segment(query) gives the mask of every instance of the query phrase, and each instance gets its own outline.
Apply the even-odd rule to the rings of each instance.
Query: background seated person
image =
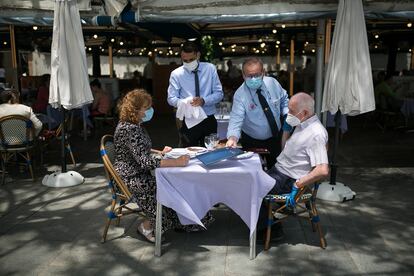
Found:
[[[8,89],[1,92],[0,99],[0,118],[11,115],[20,115],[30,119],[33,123],[35,130],[35,135],[38,135],[42,128],[42,124],[40,120],[36,116],[33,112],[32,108],[28,106],[19,103],[19,96],[20,96],[18,91],[14,89]]]
[[[90,84],[91,89],[93,93],[94,99],[91,109],[91,117],[110,115],[112,108],[113,103],[112,102],[112,98],[110,94],[104,90],[102,89],[101,84],[98,79],[94,79]]]
[[[41,80],[41,85],[38,89],[37,93],[36,100],[32,107],[33,107],[34,112],[46,114],[47,112],[47,108],[49,96],[49,92],[50,76],[49,74],[43,74]]]
[[[312,96],[302,92],[294,95],[290,100],[288,105],[289,111],[286,122],[295,128],[292,134],[288,139],[281,153],[277,158],[277,163],[267,173],[276,180],[275,185],[269,194],[284,194],[291,193],[287,202],[287,206],[295,206],[294,198],[300,188],[313,183],[326,177],[329,172],[327,149],[328,135],[326,130],[314,113],[314,101]],[[266,208],[262,205],[259,217],[258,230],[266,228]],[[280,227],[280,223],[277,223],[276,228]]]
[[[138,89],[129,92],[119,103],[119,122],[115,131],[114,138],[116,157],[114,167],[131,192],[139,206],[143,209],[147,219],[138,225],[138,230],[149,242],[155,242],[153,231],[155,225],[156,209],[156,181],[151,171],[158,167],[172,167],[177,166],[182,167],[187,165],[189,160],[189,156],[182,156],[176,159],[163,159],[157,158],[151,154],[151,140],[141,123],[149,121],[153,115],[152,101],[151,96],[144,90]],[[198,225],[183,226],[181,225],[175,212],[171,209],[167,208],[163,208],[162,225],[163,231],[174,228],[177,228],[189,231],[200,229]],[[204,225],[209,225],[213,220],[212,216],[208,213],[202,221]],[[162,153],[168,152],[172,148],[165,147]]]
[[[393,81],[392,79],[392,75],[388,74],[384,78],[375,88],[374,92],[375,96],[376,104],[380,109],[390,111],[394,111],[398,112],[401,109],[402,103],[401,99],[398,98],[396,93],[393,91],[392,86]]]

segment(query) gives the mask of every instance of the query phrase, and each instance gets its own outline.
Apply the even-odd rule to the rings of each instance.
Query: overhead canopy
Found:
[[[29,9],[50,10],[54,10],[54,5],[55,1],[53,0],[0,0],[0,7],[4,8],[21,9]],[[76,0],[78,8],[81,11],[90,10],[91,8],[91,0]]]
[[[242,1],[232,0],[195,0],[191,1],[185,0],[142,0],[138,1],[131,1],[132,9],[137,12],[137,22],[166,22],[187,23],[192,22],[203,23],[259,22],[303,20],[331,17],[335,17],[338,5],[337,0],[246,0]],[[48,25],[52,24],[51,20],[54,0],[0,0],[0,24],[28,24],[31,18],[34,24],[41,24]],[[414,1],[383,1],[363,0],[365,14],[367,18],[403,18],[410,19],[414,18]],[[78,7],[81,12],[81,16],[85,21],[97,15],[103,15],[105,5],[107,11],[106,15],[114,15],[109,11],[117,6],[118,1],[122,7],[126,0],[103,0],[104,6],[101,1],[77,0]]]
[[[238,56],[258,52],[258,41],[265,43],[265,48],[260,48],[260,55],[275,55],[276,48],[272,46],[277,42],[281,48],[288,48],[292,37],[295,41],[295,52],[307,54],[316,48],[316,32],[317,20],[306,20],[320,18],[335,17],[338,4],[336,0],[245,0],[241,1],[229,0],[206,1],[169,0],[72,0],[87,7],[80,14],[88,52],[92,52],[99,46],[102,54],[107,54],[108,45],[112,43],[118,55],[146,55],[158,47],[178,47],[184,39],[199,38],[204,35],[211,35],[221,47],[214,47],[215,56]],[[5,43],[9,42],[8,28],[1,28],[2,24],[21,25],[16,33],[19,49],[31,50],[36,46],[42,51],[49,51],[50,47],[51,27],[53,23],[53,11],[45,9],[55,0],[36,0],[28,1],[0,0],[0,35]],[[371,17],[367,23],[372,52],[381,52],[388,51],[388,41],[397,41],[401,51],[408,51],[414,41],[413,37],[414,28],[408,27],[408,23],[414,19],[414,1],[401,0],[381,1],[364,0],[365,17]],[[161,51],[166,56],[178,50],[166,48]],[[28,8],[10,8],[18,6]],[[97,25],[97,18],[102,19]],[[36,27],[35,31],[31,30],[32,26]],[[99,39],[94,38],[99,34]],[[380,34],[380,38],[374,37]],[[392,19],[387,18],[394,15]]]
[[[195,0],[191,1],[183,0],[155,0],[139,2],[136,6],[140,15],[140,21],[158,21],[181,22],[203,22],[210,23],[219,22],[226,23],[248,21],[258,21],[262,22],[272,20],[304,20],[335,16],[338,6],[338,0],[298,0],[294,1],[278,0],[246,0],[242,1],[232,0]],[[364,11],[368,16],[373,18],[396,17],[413,18],[414,13],[414,3],[411,1],[382,1],[364,0]]]

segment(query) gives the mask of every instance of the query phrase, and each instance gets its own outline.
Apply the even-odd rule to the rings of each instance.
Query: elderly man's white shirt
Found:
[[[287,141],[283,150],[277,159],[276,168],[282,173],[291,177],[291,178],[298,179],[308,174],[312,169],[314,167],[321,164],[328,164],[328,159],[326,146],[328,141],[328,135],[326,130],[316,115],[314,115],[296,127],[292,135]]]

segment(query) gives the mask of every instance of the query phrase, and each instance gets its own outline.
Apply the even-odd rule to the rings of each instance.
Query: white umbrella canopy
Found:
[[[93,98],[91,90],[90,90],[84,41],[81,25],[81,21],[78,8],[75,0],[57,0],[55,3],[54,15],[53,34],[51,52],[51,77],[50,84],[49,103],[55,108],[62,106],[68,110],[75,108],[80,108],[81,106],[92,102]]]
[[[342,114],[347,114],[352,116],[375,110],[375,102],[368,42],[362,0],[354,0],[350,1],[340,0],[339,2],[337,15],[333,37],[332,48],[326,73],[323,94],[322,111],[330,111],[331,114],[335,114],[339,108]]]
[[[65,108],[69,110],[80,107],[93,101],[92,93],[90,89],[87,68],[84,40],[82,32],[80,15],[77,5],[76,0],[56,0],[54,12],[53,33],[51,52],[51,75],[49,97],[49,102],[54,108],[63,107],[62,111],[65,116]],[[66,172],[65,124],[63,123],[62,134],[62,174],[54,173],[43,178],[42,184],[52,187],[65,187],[77,185],[84,182],[84,178],[78,173],[74,171],[70,171]],[[63,122],[66,120],[64,115],[63,117]]]

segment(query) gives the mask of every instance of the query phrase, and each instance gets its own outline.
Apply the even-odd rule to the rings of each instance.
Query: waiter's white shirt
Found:
[[[328,141],[328,135],[326,130],[316,115],[314,115],[296,127],[292,135],[287,141],[283,150],[277,159],[276,168],[282,173],[294,179],[299,179],[309,173],[312,169],[314,167],[321,164],[328,164],[328,159],[326,146]]]

